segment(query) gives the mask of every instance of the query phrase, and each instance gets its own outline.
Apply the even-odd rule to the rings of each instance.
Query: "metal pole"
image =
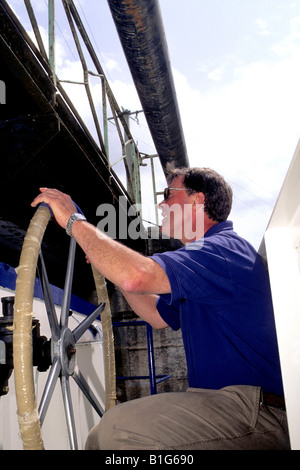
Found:
[[[39,48],[39,49],[45,60],[48,60],[47,56],[42,39],[39,29],[37,21],[35,17],[34,11],[31,4],[30,0],[24,0],[25,5],[32,25],[34,32]]]
[[[152,177],[153,191],[154,202],[155,214],[156,223],[158,226],[159,222],[157,206],[157,200],[156,183],[155,176],[154,163],[153,159],[154,157],[158,157],[158,155],[152,155],[154,156],[150,156],[151,168]]]
[[[49,51],[49,61],[52,72],[54,85],[56,86],[55,60],[55,0],[48,0],[48,29]]]
[[[140,176],[140,172],[139,165],[140,167],[139,155],[133,141],[129,137],[126,132],[126,127],[124,130],[125,150],[126,158],[128,166],[129,176],[132,184],[128,184],[128,190],[129,192],[132,186],[132,192],[131,197],[141,210],[141,191]],[[141,111],[132,112],[128,110],[124,110],[122,114],[129,130],[130,130],[129,119],[130,114],[136,114]]]
[[[156,380],[155,363],[154,353],[153,338],[153,333],[151,325],[147,324],[146,323],[147,333],[148,355],[149,368],[150,382],[150,387],[151,395],[156,394],[157,392]]]
[[[101,75],[102,89],[102,96],[103,116],[104,138],[104,142],[106,151],[107,160],[109,161],[109,151],[108,132],[108,126],[107,109],[106,90],[106,86],[105,77]]]

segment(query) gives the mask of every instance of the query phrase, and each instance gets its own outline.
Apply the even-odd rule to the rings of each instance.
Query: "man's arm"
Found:
[[[86,254],[88,258],[98,271],[102,273],[105,277],[118,286],[122,291],[134,294],[158,294],[170,292],[170,287],[168,279],[163,269],[153,260],[135,251],[112,239],[87,222],[76,221],[73,226],[73,236]]]
[[[155,329],[163,329],[169,326],[162,318],[157,310],[156,305],[157,295],[153,294],[131,294],[127,292],[121,291],[124,296],[134,312],[142,319],[146,321]]]
[[[154,261],[112,239],[86,221],[76,221],[73,226],[72,234],[85,253],[88,259],[103,276],[108,279],[119,287],[136,313],[151,324],[155,328],[163,328],[167,326],[156,309],[156,296],[151,294],[171,293],[168,279],[163,269]],[[54,189],[41,188],[41,192],[32,203],[33,208],[42,202],[49,204],[58,223],[65,229],[70,216],[77,210],[69,196]]]

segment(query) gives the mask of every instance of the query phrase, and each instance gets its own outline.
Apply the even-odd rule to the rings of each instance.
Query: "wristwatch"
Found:
[[[86,219],[83,214],[77,213],[73,213],[70,217],[67,223],[66,228],[66,233],[70,236],[72,236],[72,231],[73,225],[75,221],[85,221]]]

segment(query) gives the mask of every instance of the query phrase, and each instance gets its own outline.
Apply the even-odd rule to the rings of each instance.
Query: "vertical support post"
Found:
[[[128,145],[128,140],[129,138],[126,132],[126,130],[124,130],[125,153],[125,157],[127,162],[128,168],[128,174],[127,178],[129,178],[131,182],[127,181],[127,190],[132,198],[136,203],[135,198],[134,192],[135,192],[133,184],[133,164],[131,156],[131,149]],[[124,119],[128,127],[129,127],[129,119],[130,111],[128,110],[124,110],[123,113]]]
[[[152,155],[150,156],[151,168],[152,177],[153,193],[154,201],[155,217],[156,223],[158,226],[159,222],[157,206],[157,198],[156,185],[155,174],[153,158],[159,156],[157,155]]]
[[[106,89],[105,77],[101,74],[102,90],[102,97],[103,117],[104,138],[104,142],[106,153],[107,159],[109,162],[109,152],[108,131],[108,123],[107,110]]]
[[[141,196],[140,167],[139,155],[136,150],[134,142],[131,142],[131,149],[133,164],[134,177],[133,184],[135,192],[135,200],[138,207],[138,210],[141,214]]]
[[[147,322],[146,326],[147,330],[147,334],[148,356],[149,367],[150,383],[150,387],[151,395],[156,394],[157,392],[156,380],[155,363],[154,353],[153,340],[153,331],[151,326]]]
[[[0,80],[0,104],[6,104],[6,86],[4,81]]]
[[[55,86],[56,86],[56,82],[55,51],[55,0],[48,0],[48,30],[49,52],[49,61],[52,72],[52,78]]]
[[[139,160],[139,156],[136,151],[134,143],[130,141],[127,135],[125,129],[124,131],[125,149],[125,153],[128,166],[129,176],[131,180],[131,184],[132,185],[128,184],[128,191],[136,204],[141,208],[141,192],[140,181]],[[123,115],[129,130],[130,129],[129,124],[129,118],[130,114],[136,114],[131,112],[128,110],[124,110]],[[130,187],[130,186],[132,186],[132,192]]]

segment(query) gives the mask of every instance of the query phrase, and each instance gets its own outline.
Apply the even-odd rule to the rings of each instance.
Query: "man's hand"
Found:
[[[40,188],[41,193],[35,198],[31,204],[32,207],[36,207],[38,205],[43,202],[48,204],[53,212],[54,217],[57,222],[61,227],[65,229],[68,221],[71,215],[75,212],[77,212],[76,206],[74,204],[70,196],[63,193],[55,189],[47,188]]]

